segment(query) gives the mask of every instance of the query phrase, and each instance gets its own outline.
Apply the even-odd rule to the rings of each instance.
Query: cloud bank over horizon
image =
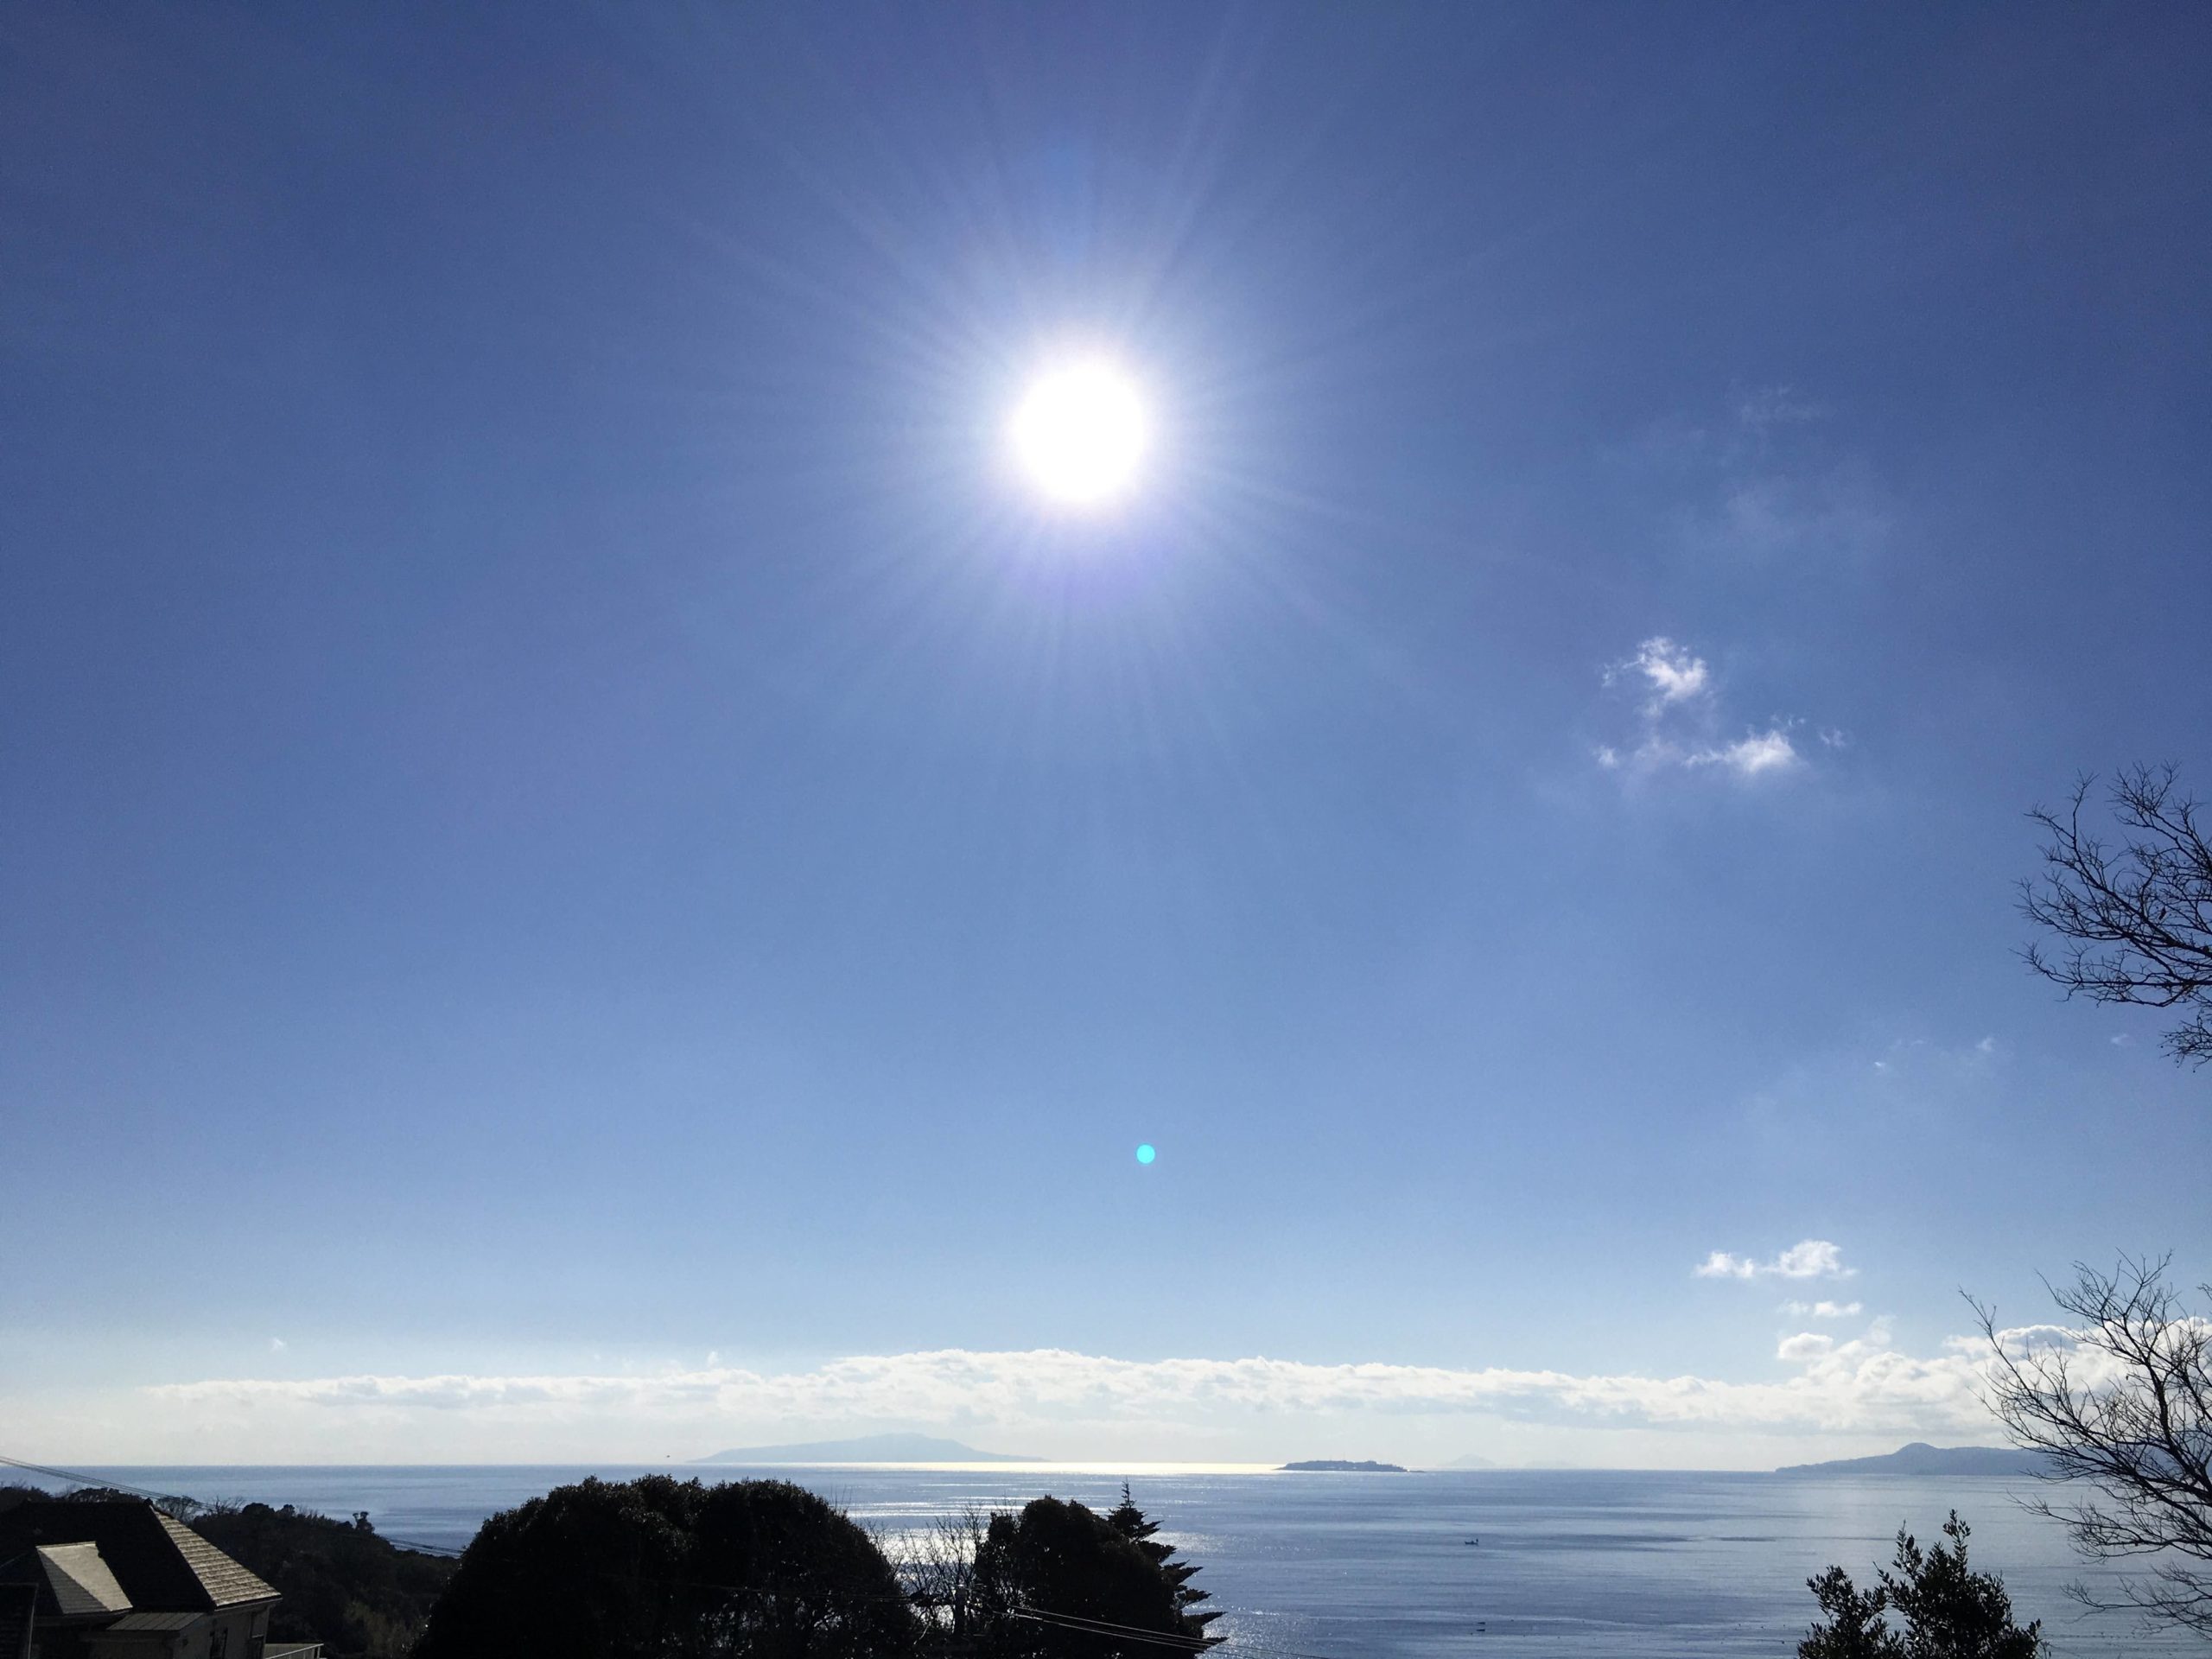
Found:
[[[429,1411],[521,1411],[612,1406],[677,1417],[704,1410],[735,1420],[948,1421],[1044,1427],[1187,1421],[1225,1413],[1498,1414],[1547,1419],[1591,1418],[1647,1427],[1708,1422],[1769,1429],[1847,1430],[1914,1425],[1933,1410],[1951,1422],[1986,1422],[1972,1393],[1981,1363],[1958,1338],[1936,1358],[1906,1357],[1872,1338],[1827,1345],[1821,1363],[1780,1381],[1735,1382],[1694,1376],[1658,1376],[1493,1367],[1466,1369],[1375,1363],[1324,1364],[1264,1357],[1128,1360],[1060,1349],[989,1351],[950,1349],[839,1358],[807,1370],[776,1373],[729,1366],[597,1375],[362,1375],[299,1379],[229,1378],[154,1385],[143,1391],[149,1400],[196,1407],[395,1408]]]
[[[1775,1355],[1786,1374],[1759,1380],[1535,1369],[1313,1363],[1267,1357],[1126,1359],[1063,1349],[987,1351],[952,1349],[847,1357],[785,1372],[719,1363],[626,1372],[546,1374],[359,1374],[291,1378],[238,1376],[160,1383],[118,1392],[114,1401],[145,1457],[231,1461],[250,1446],[343,1446],[353,1459],[438,1458],[461,1446],[526,1459],[582,1458],[668,1443],[655,1457],[695,1457],[754,1434],[772,1439],[794,1425],[842,1425],[849,1432],[918,1424],[947,1427],[967,1440],[998,1438],[1051,1459],[1157,1443],[1178,1457],[1236,1458],[1310,1437],[1447,1444],[1476,1420],[1536,1430],[1607,1430],[1618,1449],[1621,1431],[1713,1446],[1709,1434],[1784,1438],[1797,1445],[1852,1438],[1986,1437],[1993,1427],[1976,1395],[1985,1364],[1978,1338],[1951,1338],[1929,1357],[1897,1351],[1879,1320],[1856,1339],[1805,1333],[1783,1338]],[[1656,1440],[1624,1461],[1667,1463]],[[2040,1329],[2012,1333],[2018,1341],[2050,1339]]]

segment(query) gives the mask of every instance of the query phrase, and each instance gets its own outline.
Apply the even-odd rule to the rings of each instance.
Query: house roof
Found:
[[[277,1599],[279,1592],[190,1528],[158,1511],[152,1512],[216,1609],[251,1601]]]
[[[103,1635],[122,1632],[172,1632],[184,1630],[209,1616],[206,1612],[180,1611],[135,1611],[125,1615],[104,1628]]]
[[[132,1605],[93,1543],[87,1542],[37,1546],[0,1565],[0,1579],[34,1589],[36,1611],[44,1616],[67,1618],[127,1612]]]
[[[0,1514],[0,1560],[10,1560],[25,1550],[49,1545],[92,1544],[127,1599],[124,1606],[153,1611],[202,1611],[277,1599],[278,1592],[188,1528],[138,1501],[30,1501]]]

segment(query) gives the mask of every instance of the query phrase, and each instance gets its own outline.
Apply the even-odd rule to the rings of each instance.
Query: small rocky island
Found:
[[[1287,1463],[1280,1467],[1282,1471],[1309,1472],[1408,1472],[1403,1466],[1380,1461],[1335,1459],[1314,1459]]]

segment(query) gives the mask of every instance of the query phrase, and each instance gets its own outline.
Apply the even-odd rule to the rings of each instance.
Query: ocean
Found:
[[[1836,1563],[1866,1584],[1902,1524],[1929,1541],[1953,1506],[1970,1525],[1973,1564],[2002,1575],[2019,1618],[2041,1617],[2055,1653],[2073,1659],[2204,1652],[2200,1639],[2145,1632],[2129,1618],[2086,1614],[2064,1594],[2069,1581],[2110,1582],[2112,1573],[2081,1563],[2055,1523],[2028,1515],[2018,1500],[2033,1484],[1989,1478],[1789,1478],[1760,1474],[1553,1471],[1358,1475],[1138,1469],[1128,1472],[1136,1499],[1200,1573],[1194,1582],[1212,1593],[1224,1658],[1430,1659],[1434,1656],[1609,1656],[1649,1659],[1790,1655],[1816,1612],[1805,1579]],[[298,1505],[342,1516],[363,1510],[387,1537],[449,1547],[463,1546],[486,1516],[568,1481],[660,1472],[714,1480],[759,1474],[792,1480],[824,1496],[874,1532],[890,1538],[969,1506],[1012,1507],[1046,1491],[1104,1509],[1118,1497],[1123,1471],[1007,1465],[966,1468],[842,1465],[747,1470],[725,1466],[226,1466],[116,1468],[86,1471],[156,1491]]]

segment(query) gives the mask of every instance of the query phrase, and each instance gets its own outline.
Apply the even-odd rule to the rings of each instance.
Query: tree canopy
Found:
[[[189,1522],[194,1530],[281,1591],[283,1599],[273,1611],[269,1634],[275,1639],[321,1640],[336,1651],[372,1659],[400,1659],[410,1650],[437,1597],[455,1570],[451,1560],[395,1547],[365,1523],[365,1516],[346,1522],[257,1503],[212,1506]]]
[[[918,1627],[895,1575],[868,1533],[819,1497],[785,1481],[750,1480],[712,1486],[656,1475],[622,1484],[586,1479],[492,1517],[470,1543],[416,1649],[418,1659],[898,1659],[914,1651]]]
[[[1125,1497],[1120,1524],[1078,1503],[1045,1497],[1028,1503],[1018,1515],[993,1515],[976,1557],[975,1573],[978,1633],[984,1650],[995,1659],[1156,1659],[1178,1645],[1194,1654],[1212,1644],[1204,1630],[1208,1616],[1191,1613],[1185,1582],[1192,1569],[1172,1560],[1169,1547],[1151,1542],[1152,1527]]]
[[[1911,1534],[1899,1530],[1891,1568],[1879,1570],[1877,1586],[1861,1592],[1840,1566],[1807,1581],[1827,1620],[1814,1625],[1798,1646],[1799,1659],[2036,1659],[2047,1652],[2037,1620],[2024,1627],[2015,1624],[2009,1596],[1996,1576],[1972,1571],[1967,1561],[1968,1528],[1953,1510],[1942,1529],[1950,1542],[1923,1550]]]
[[[1201,1630],[1220,1616],[1215,1612],[1193,1611],[1211,1597],[1187,1582],[1200,1568],[1177,1558],[1172,1546],[1155,1541],[1160,1528],[1135,1503],[1129,1486],[1124,1481],[1120,1503],[1104,1517],[1111,1527],[1131,1541],[1154,1561],[1155,1567],[1173,1588],[1177,1606],[1188,1622]]]

